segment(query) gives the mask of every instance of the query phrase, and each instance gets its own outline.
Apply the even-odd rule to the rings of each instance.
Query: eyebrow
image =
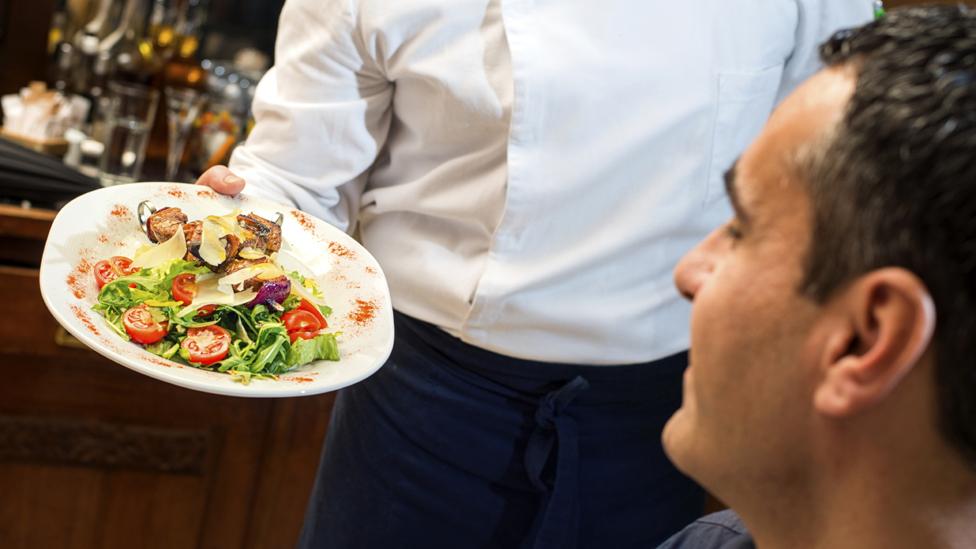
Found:
[[[726,192],[736,216],[742,223],[748,223],[749,217],[746,213],[742,205],[738,192],[736,183],[737,181],[737,171],[738,159],[736,159],[728,170],[724,174],[724,181]]]

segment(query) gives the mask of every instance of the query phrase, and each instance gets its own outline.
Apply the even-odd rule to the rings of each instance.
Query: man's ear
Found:
[[[921,280],[912,273],[902,268],[883,268],[863,275],[833,296],[827,306],[830,325],[820,359],[821,379],[814,395],[814,407],[822,414],[833,417],[842,417],[854,415],[882,401],[912,369],[929,346],[934,332],[936,313],[930,294]]]

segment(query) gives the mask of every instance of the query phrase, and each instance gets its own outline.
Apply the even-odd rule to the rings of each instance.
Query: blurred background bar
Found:
[[[284,0],[0,0],[0,93],[3,113],[2,138],[64,161],[64,169],[58,177],[75,182],[77,173],[107,185],[136,180],[169,180],[189,182],[213,164],[225,163],[234,147],[244,139],[251,124],[250,106],[256,84],[272,62],[277,17]],[[128,112],[133,87],[143,86],[154,104],[135,117]],[[7,189],[2,180],[22,178],[25,174],[5,172],[0,164],[0,201],[16,201],[24,182]],[[58,206],[53,197],[45,206]],[[77,194],[90,188],[86,181]],[[192,104],[185,103],[186,97],[194,97]]]

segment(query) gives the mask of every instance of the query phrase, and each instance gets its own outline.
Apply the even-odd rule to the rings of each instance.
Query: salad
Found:
[[[140,345],[157,356],[200,368],[227,373],[246,384],[253,378],[270,378],[317,360],[339,360],[338,332],[327,332],[330,311],[320,290],[304,266],[293,255],[281,250],[281,226],[257,215],[237,212],[191,222],[179,208],[163,208],[153,213],[146,221],[145,232],[153,244],[138,249],[132,258],[115,256],[97,262],[92,269],[99,292],[95,309],[121,338]]]

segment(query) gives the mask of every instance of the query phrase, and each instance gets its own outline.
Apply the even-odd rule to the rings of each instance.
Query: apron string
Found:
[[[579,463],[578,428],[575,419],[563,412],[579,394],[589,388],[589,382],[581,376],[577,376],[562,387],[546,394],[540,399],[535,415],[536,426],[528,441],[524,458],[525,467],[531,483],[541,494],[541,505],[532,530],[536,533],[532,549],[575,549],[578,531],[579,507],[578,495]],[[555,460],[555,471],[551,479],[545,477],[546,464]]]

